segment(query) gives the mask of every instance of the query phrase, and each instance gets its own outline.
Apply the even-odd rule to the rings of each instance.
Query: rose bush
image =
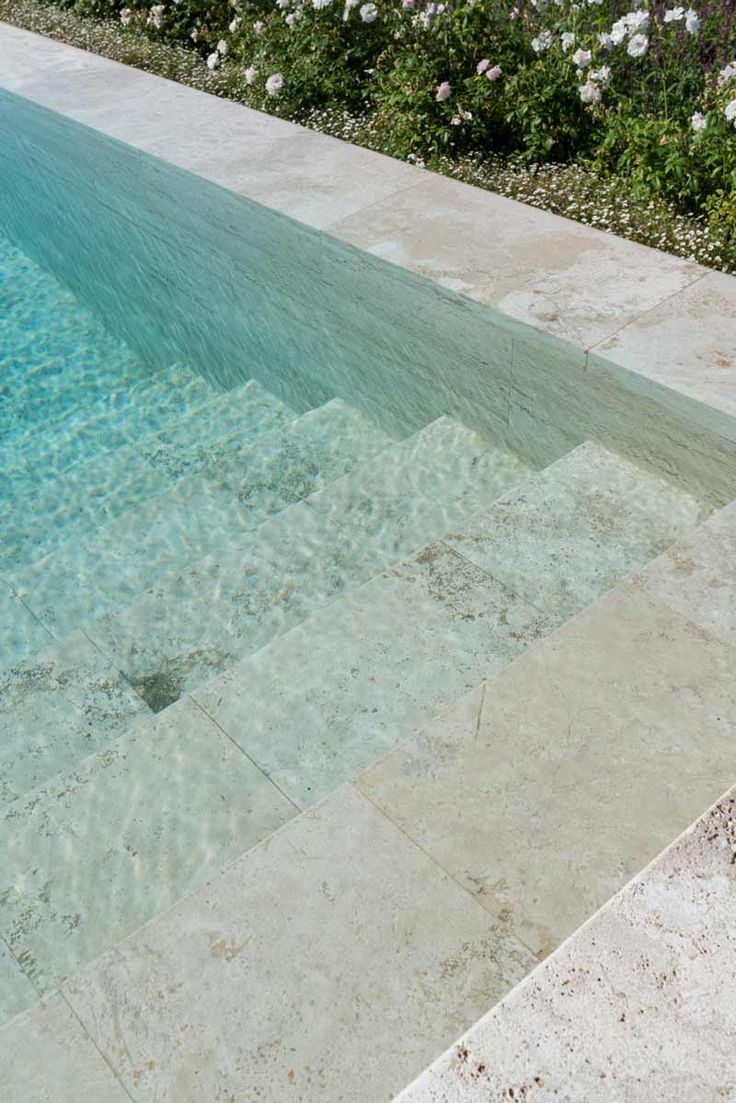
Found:
[[[299,120],[328,108],[366,119],[381,148],[403,158],[449,157],[470,151],[505,156],[521,163],[577,163],[628,178],[635,194],[667,199],[686,211],[702,214],[736,235],[736,0],[691,0],[693,7],[659,0],[209,0],[172,0],[156,5],[130,0],[65,0],[76,12],[117,19],[124,27],[201,52],[210,68],[240,78],[243,99],[251,105]]]

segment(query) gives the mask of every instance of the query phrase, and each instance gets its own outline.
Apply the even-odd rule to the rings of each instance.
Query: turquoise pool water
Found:
[[[329,795],[691,529],[706,512],[698,498],[584,437],[589,401],[561,343],[534,340],[506,319],[12,96],[0,93],[0,697],[0,1044],[3,1024],[93,964],[168,910],[188,907],[205,881],[215,901],[224,868]],[[287,891],[266,905],[275,946],[301,928]],[[301,885],[305,857],[299,845],[262,882]],[[258,1007],[253,993],[274,987],[257,954],[235,1003]],[[419,1003],[431,1020],[438,997],[418,988],[408,1002],[397,984],[395,1015]],[[471,1020],[492,998],[479,985],[458,1012]],[[153,1102],[157,1092],[136,1071],[130,1097]],[[222,921],[236,940],[244,919],[237,908]],[[310,938],[292,952],[309,973]],[[158,1021],[135,1014],[145,1042]],[[611,420],[632,432],[620,399]],[[198,1074],[202,1046],[188,1053],[187,1068]],[[214,1099],[221,1087],[210,1084],[190,1098]],[[241,1078],[234,1087],[247,1099],[254,1085]],[[329,903],[331,890],[324,880],[314,897]]]

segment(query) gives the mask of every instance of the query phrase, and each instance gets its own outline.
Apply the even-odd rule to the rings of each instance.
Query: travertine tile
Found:
[[[64,979],[191,890],[295,814],[295,808],[190,700],[139,724],[104,751],[85,760],[79,768],[35,790],[11,805],[0,823],[0,931],[40,992],[49,992]]]
[[[523,598],[560,620],[567,619],[645,564],[679,538],[690,533],[707,511],[692,497],[590,441],[524,482],[487,508],[467,518],[463,526],[445,537],[446,542]]]
[[[487,676],[491,676],[551,629],[548,619],[439,541],[345,596],[194,694],[197,701],[254,761],[303,807],[328,793]]]
[[[469,1032],[396,1100],[401,1103],[479,1103],[510,1098],[552,1103],[564,1098],[571,1103],[644,1103],[653,1100],[705,1101],[730,1100],[736,1096],[736,1000],[732,983],[736,967],[736,937],[733,920],[736,903],[736,798],[732,790],[682,838],[667,850]]]
[[[124,1090],[64,1000],[58,996],[17,1018],[0,1032],[0,1065],[3,1071],[3,1098],[6,1103],[121,1103],[130,1103],[131,1096]]]
[[[676,410],[682,410],[694,420],[732,440],[736,439],[736,281],[732,275],[705,271],[703,277],[658,307],[643,312],[594,349],[589,362],[590,370],[612,376],[620,384],[638,393],[656,393],[658,400]]]
[[[486,684],[484,698],[477,693],[367,771],[357,783],[400,827],[533,949],[545,954],[555,947],[714,799],[727,777],[736,773],[736,650],[664,606],[646,599],[634,586],[624,586],[600,600]]]
[[[140,1103],[242,1099],[281,1103],[290,1097],[324,1103],[372,1103],[389,1097],[480,1008],[494,1001],[532,966],[533,958],[363,798],[347,787],[232,864],[225,873],[129,939],[66,986],[66,994],[98,1046]]]
[[[37,1001],[37,995],[31,984],[10,952],[4,941],[0,938],[0,1038],[2,1040],[2,1028],[5,1023]],[[0,1049],[2,1051],[2,1041],[0,1040]]]
[[[705,271],[699,266],[442,176],[427,173],[413,186],[341,221],[337,214],[327,229],[332,235],[563,339],[587,349],[692,282]]]
[[[136,721],[150,715],[148,707],[104,656],[82,633],[77,632],[23,662],[0,670],[0,808],[56,774],[73,768],[85,757],[107,746]]]
[[[37,651],[47,647],[55,638],[32,613],[28,607],[17,597],[12,592],[6,582],[0,579],[0,669],[12,664]]]
[[[636,576],[635,583],[643,592],[652,596],[732,645],[736,645],[736,503],[725,508],[697,529],[690,538],[672,547],[645,571]]]

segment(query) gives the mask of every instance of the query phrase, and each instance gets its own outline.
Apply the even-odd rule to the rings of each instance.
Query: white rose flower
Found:
[[[728,122],[733,122],[736,127],[736,97],[727,104],[724,110],[724,115]]]
[[[575,34],[568,32],[564,32],[561,36],[561,43],[563,52],[568,52],[570,48],[574,45],[576,38]]]
[[[543,30],[539,35],[532,39],[531,46],[535,53],[539,54],[549,49],[552,44],[553,38],[552,32],[548,30]]]
[[[685,9],[682,7],[676,7],[665,11],[663,19],[664,23],[678,22],[683,20],[685,17]]]
[[[591,52],[580,48],[572,56],[572,60],[577,67],[581,69],[590,65],[592,60],[592,56]]]
[[[161,29],[164,22],[164,5],[156,5],[151,7],[148,15],[147,24],[152,25],[157,29]]]
[[[132,10],[128,8],[125,8],[120,11],[120,21],[123,26],[129,26],[132,20]]]
[[[362,5],[359,12],[361,20],[365,23],[370,23],[376,20],[378,13],[378,9],[375,3],[369,2]]]
[[[251,66],[246,69],[244,73],[244,77],[246,85],[251,86],[255,83],[257,76],[257,68]]]
[[[645,55],[648,49],[649,43],[648,38],[642,34],[634,34],[630,40],[627,47],[627,54],[633,58],[639,58]]]
[[[590,104],[600,102],[602,96],[601,89],[593,80],[590,79],[583,84],[579,85],[579,92],[581,101],[585,104]]]
[[[700,112],[695,112],[691,118],[691,126],[693,131],[697,133],[706,129],[707,125],[707,116]]]
[[[206,62],[208,68],[212,71],[216,70],[220,64],[220,57],[219,52],[215,51],[208,56]]]
[[[589,79],[596,82],[601,85],[606,86],[610,83],[612,72],[609,66],[603,66],[596,70],[591,70],[589,74]]]
[[[235,33],[239,27],[241,23],[240,17],[235,17],[230,23],[228,28],[231,34]]]
[[[229,50],[229,45],[225,39],[219,41],[217,45],[216,50],[219,55],[224,58],[227,54]]]
[[[268,77],[265,87],[268,94],[272,96],[277,96],[280,92],[284,83],[284,79],[283,75],[279,73],[275,73]]]
[[[688,9],[685,14],[685,24],[687,33],[694,35],[698,33],[701,27],[701,20],[699,15],[694,9]]]

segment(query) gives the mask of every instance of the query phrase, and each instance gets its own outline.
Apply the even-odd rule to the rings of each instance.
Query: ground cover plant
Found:
[[[242,0],[175,0],[153,5],[132,0],[61,0],[55,22],[88,20],[117,41],[111,57],[151,44],[146,68],[167,69],[166,63],[150,64],[151,56],[166,56],[181,78],[269,111],[578,218],[722,268],[736,268],[736,0],[693,0],[692,8],[660,0]],[[37,0],[0,0],[0,14],[24,25],[44,20]]]

